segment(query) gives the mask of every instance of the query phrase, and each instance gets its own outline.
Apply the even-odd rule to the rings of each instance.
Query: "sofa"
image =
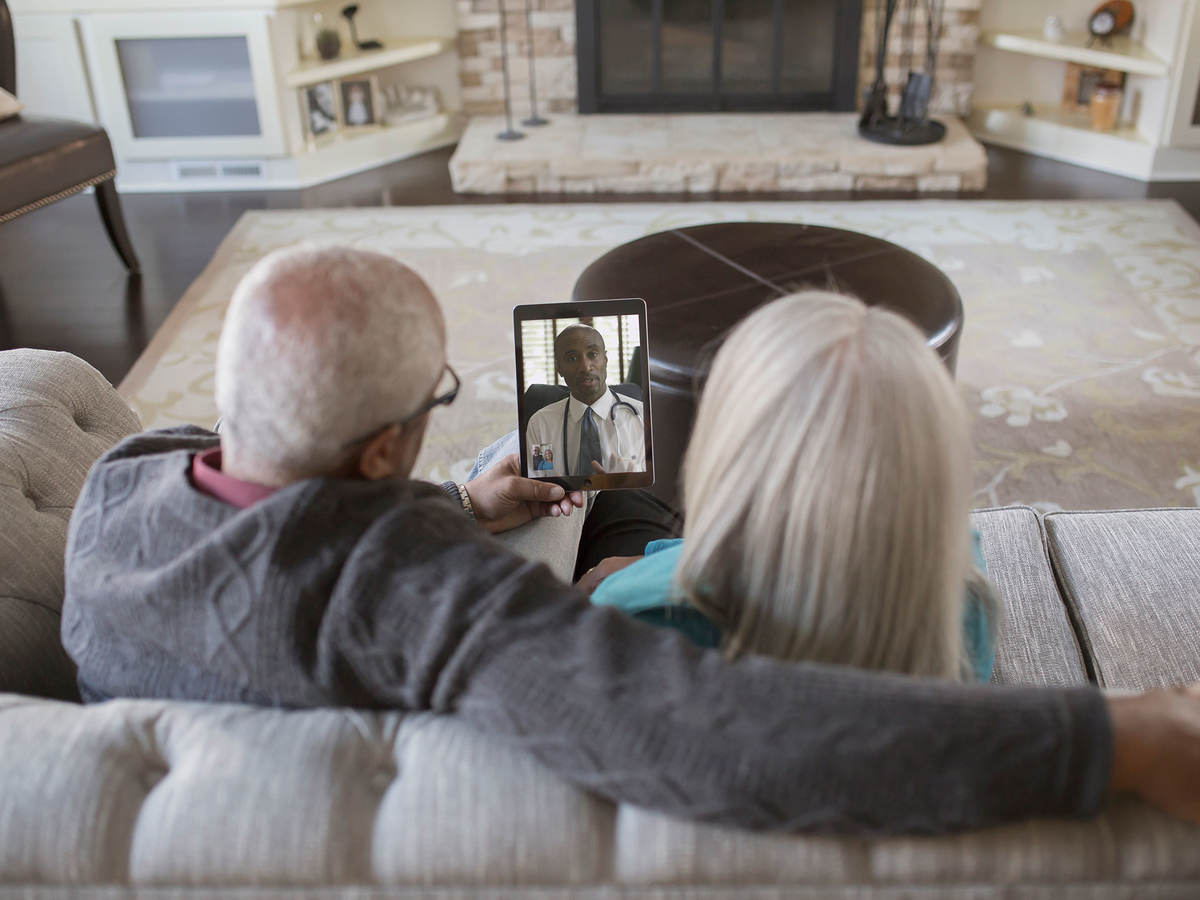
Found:
[[[70,354],[15,349],[0,357],[0,897],[483,897],[1192,898],[1200,896],[1200,828],[1169,817],[1131,798],[1114,797],[1093,820],[1037,820],[940,837],[758,834],[682,821],[630,805],[614,805],[559,780],[530,759],[446,716],[341,710],[289,711],[217,704],[119,700],[87,707],[78,704],[72,664],[58,643],[63,551],[72,505],[92,460],[139,425],[138,420],[98,372]],[[1166,509],[1048,514],[1016,507],[975,512],[990,573],[1004,607],[994,680],[1132,690],[1200,680],[1200,509]]]

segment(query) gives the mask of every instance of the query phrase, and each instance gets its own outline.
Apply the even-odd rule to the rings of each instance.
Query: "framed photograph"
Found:
[[[316,142],[320,139],[331,137],[337,133],[340,127],[338,99],[333,82],[322,82],[302,89],[301,94],[306,134],[311,142]]]
[[[372,78],[344,79],[339,82],[341,102],[345,126],[354,128],[377,125],[381,120],[376,99],[378,91],[376,79]]]
[[[1082,65],[1075,63],[1067,63],[1063,91],[1063,105],[1066,110],[1073,112],[1082,112],[1088,109],[1092,96],[1098,87],[1124,88],[1125,73],[1120,71]]]

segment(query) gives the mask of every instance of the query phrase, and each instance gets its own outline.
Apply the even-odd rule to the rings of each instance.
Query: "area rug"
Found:
[[[224,311],[238,278],[270,250],[306,241],[345,243],[391,254],[411,265],[434,288],[448,316],[450,360],[465,380],[458,403],[435,413],[416,474],[434,480],[463,479],[479,447],[516,425],[511,309],[515,304],[568,298],[575,278],[590,261],[616,245],[663,229],[710,222],[748,220],[811,223],[855,230],[899,243],[946,271],[963,297],[966,321],[958,360],[958,381],[974,420],[976,506],[1028,504],[1043,510],[1200,505],[1200,228],[1171,201],[1121,202],[913,202],[512,205],[255,212],[244,214],[120,387],[148,429],[190,422],[210,427],[217,415],[213,397],[214,355]]]

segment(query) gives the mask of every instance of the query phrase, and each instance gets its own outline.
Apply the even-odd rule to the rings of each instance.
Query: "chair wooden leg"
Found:
[[[113,179],[96,184],[94,189],[98,207],[107,233],[114,247],[130,273],[140,274],[140,265],[126,229],[118,195]]]

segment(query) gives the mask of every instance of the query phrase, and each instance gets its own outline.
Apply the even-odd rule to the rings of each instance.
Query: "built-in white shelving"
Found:
[[[1124,176],[1145,178],[1153,167],[1156,147],[1140,131],[1127,124],[1110,131],[1093,130],[1089,112],[1071,112],[1056,104],[995,103],[975,105],[967,121],[969,129],[980,140]]]
[[[1138,4],[1137,17],[1130,32],[1107,41],[1094,40],[1082,29],[1095,7],[1095,0],[1058,0],[1049,8],[1043,0],[983,0],[980,10],[979,50],[976,56],[973,110],[968,119],[970,130],[980,140],[1142,180],[1192,179],[1200,176],[1200,114],[1194,114],[1200,70],[1200,0],[1173,0],[1162,3]],[[1076,79],[1067,71],[1072,64],[1124,73],[1122,100],[1115,130],[1095,130],[1089,111],[1077,109],[1080,101],[1086,102],[1090,81]],[[1069,31],[1058,41],[1046,37],[1043,28],[1049,12],[1066,22]]]
[[[434,57],[450,51],[455,44],[452,40],[441,38],[392,38],[380,40],[384,45],[383,49],[363,51],[352,49],[335,59],[327,61],[315,61],[303,64],[287,74],[285,83],[290,87],[299,88],[341,78],[345,78],[396,65]]]
[[[1072,113],[1054,105],[1035,105],[1032,116],[1019,104],[975,106],[967,123],[976,136],[988,142],[1122,175],[1147,172],[1153,164],[1156,150],[1155,146],[1133,127],[1125,127],[1109,132],[1093,131],[1088,113]]]
[[[458,28],[457,0],[368,0],[362,3],[361,35],[383,42],[380,50],[358,50],[339,3],[328,0],[7,0],[14,18],[23,102],[31,114],[66,115],[105,126],[113,143],[121,191],[157,191],[301,188],[456,142],[462,131],[460,82],[455,56]],[[369,111],[378,124],[354,127],[342,124],[313,139],[305,126],[313,85],[369,77],[377,87]],[[404,119],[387,102],[393,87],[422,88],[438,98]],[[342,51],[335,60],[316,60],[315,33],[326,28],[337,31]]]
[[[427,117],[391,126],[346,130],[330,141],[296,155],[296,186],[305,186],[348,175],[387,162],[455,143],[461,135],[463,126],[459,116],[439,113]]]
[[[346,175],[390,161],[456,142],[463,129],[458,116],[441,112],[390,125],[384,124],[361,128],[344,128],[329,139],[310,141],[307,149],[295,155],[298,184],[310,184]],[[304,62],[287,74],[284,80],[289,87],[299,89],[325,82],[354,77],[390,67],[437,57],[453,49],[454,41],[443,38],[381,38],[383,49],[365,51],[353,49],[332,60]]]
[[[1091,41],[1088,33],[1070,33],[1060,41],[1049,40],[1037,31],[984,31],[980,39],[982,44],[1001,50],[1154,77],[1168,77],[1169,65],[1153,53],[1130,39],[1122,36],[1112,38],[1110,45]]]

